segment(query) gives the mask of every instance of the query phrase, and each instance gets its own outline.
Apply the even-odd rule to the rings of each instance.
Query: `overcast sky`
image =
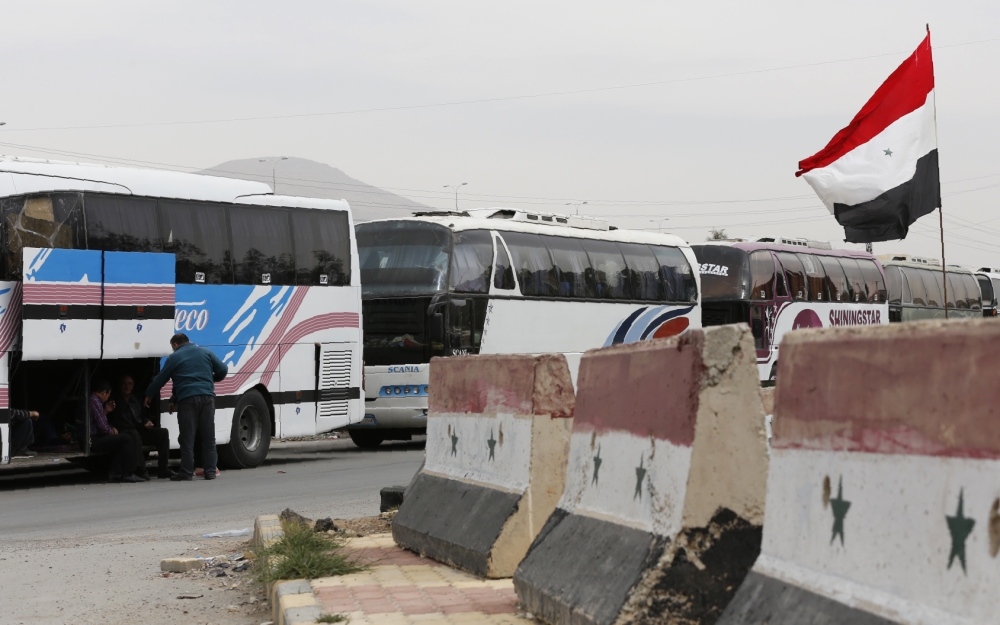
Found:
[[[842,230],[803,181],[794,177],[797,161],[817,151],[846,124],[889,73],[921,42],[926,21],[932,25],[938,96],[939,145],[949,263],[1000,266],[1000,1],[682,2],[292,2],[90,2],[5,2],[0,41],[3,64],[0,153],[78,160],[87,155],[161,163],[177,168],[202,169],[230,159],[272,155],[298,156],[330,164],[359,179],[438,207],[452,204],[442,185],[468,181],[459,199],[461,207],[506,205],[560,211],[566,203],[588,201],[581,213],[608,216],[620,227],[665,228],[693,242],[702,240],[713,225],[735,235],[783,234],[841,242]],[[905,241],[875,244],[876,253],[905,251],[939,258],[936,215],[921,219]],[[77,129],[62,128],[298,115],[396,107],[403,109],[247,121]],[[415,106],[659,82],[648,86],[443,106]]]

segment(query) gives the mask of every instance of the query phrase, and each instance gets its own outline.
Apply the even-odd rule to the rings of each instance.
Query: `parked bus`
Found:
[[[803,245],[786,245],[770,242],[714,242],[691,246],[699,262],[702,290],[702,325],[707,326],[744,322],[750,325],[756,343],[758,370],[762,381],[776,380],[778,348],[785,333],[794,329],[831,326],[888,324],[889,319],[885,280],[880,266],[873,256],[864,252],[829,249],[828,243],[821,248]]]
[[[939,261],[900,255],[880,255],[888,286],[890,320],[894,322],[927,319],[945,319],[944,278]],[[963,318],[982,317],[984,295],[975,274],[968,269],[950,265],[946,270],[947,276],[947,305],[949,318]]]
[[[567,356],[574,379],[582,352],[592,348],[674,335],[700,325],[697,276],[692,269],[695,259],[684,240],[665,234],[611,229],[603,220],[502,209],[480,209],[461,212],[418,213],[412,218],[371,221],[356,226],[362,282],[366,403],[364,421],[348,429],[354,442],[363,447],[378,446],[383,440],[406,439],[426,429],[428,367],[431,357],[484,353],[563,353]]]
[[[38,410],[43,416],[36,425],[36,448],[71,457],[90,454],[88,393],[93,380],[104,379],[116,386],[120,375],[131,374],[140,395],[168,353],[171,334],[183,331],[193,342],[210,348],[229,366],[229,377],[216,385],[216,439],[224,466],[253,467],[265,460],[272,436],[314,435],[361,420],[360,288],[352,216],[347,202],[275,196],[266,184],[182,173],[4,158],[0,160],[0,211],[3,217],[0,262],[0,415],[12,407]],[[168,412],[169,383],[147,415],[169,431],[172,447],[177,448],[177,416]],[[7,424],[0,421],[3,463],[10,455]]]
[[[979,284],[982,298],[983,317],[993,317],[998,315],[997,311],[998,307],[997,296],[1000,291],[1000,269],[996,268],[984,267],[975,272],[976,279]]]

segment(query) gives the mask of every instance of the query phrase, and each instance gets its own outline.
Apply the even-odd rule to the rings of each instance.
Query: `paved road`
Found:
[[[172,482],[160,480],[137,484],[102,484],[83,471],[58,465],[28,474],[0,469],[0,588],[0,623],[136,623],[136,609],[143,608],[142,623],[258,623],[260,615],[224,612],[233,594],[201,600],[203,604],[185,603],[191,613],[181,611],[175,594],[197,588],[191,580],[164,580],[158,576],[158,561],[163,557],[223,550],[227,545],[200,538],[202,533],[251,527],[255,515],[279,512],[288,506],[309,517],[352,518],[377,514],[381,486],[408,483],[423,459],[422,442],[387,444],[375,451],[360,451],[345,439],[277,444],[262,467],[246,471],[226,471],[217,481]]]

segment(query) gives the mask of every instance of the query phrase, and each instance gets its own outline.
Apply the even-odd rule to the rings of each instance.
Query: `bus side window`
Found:
[[[979,286],[974,276],[971,276],[967,274],[961,274],[960,280],[965,283],[968,299],[969,309],[982,310],[981,300],[982,296]]]
[[[900,273],[900,268],[895,266],[884,267],[885,271],[888,295],[888,302],[891,304],[899,304],[903,303],[903,279]],[[870,261],[864,261],[862,265],[863,269]]]
[[[865,281],[868,297],[868,301],[872,303],[879,303],[887,301],[887,294],[886,283],[875,261],[866,259],[859,259],[858,263]],[[895,268],[897,283],[896,291],[897,295],[897,299],[895,303],[899,303],[899,297],[902,292],[901,283],[898,279],[898,268]],[[886,276],[890,273],[886,267]]]
[[[293,209],[291,213],[292,235],[295,246],[295,256],[294,261],[297,285],[308,285],[346,286],[350,284],[351,269],[350,238],[348,215],[346,211],[309,209]]]
[[[231,207],[229,211],[233,245],[233,265],[236,284],[283,285],[294,284],[295,271],[290,230],[290,222],[287,209],[247,207]]]
[[[924,284],[919,270],[909,267],[899,267],[909,288],[910,294],[910,299],[904,299],[904,303],[911,303],[918,306],[927,306],[927,297]]]
[[[512,255],[513,265],[518,277],[522,294],[526,296],[533,296],[556,297],[559,293],[556,277],[556,271],[553,265],[551,256],[543,241],[543,237],[539,235],[515,232],[506,232],[504,236]]]
[[[762,314],[763,306],[755,305],[751,307],[751,328],[754,339],[756,349],[764,349],[764,335]]]
[[[150,198],[97,194],[88,194],[84,198],[88,243],[87,248],[93,250],[133,252],[162,252],[162,240],[160,236],[155,200]]]
[[[851,288],[851,301],[856,302],[868,302],[870,297],[867,291],[867,285],[858,261],[856,259],[842,256],[839,260]]]
[[[981,305],[984,307],[992,306],[994,295],[993,285],[988,276],[978,275],[976,277],[979,286],[981,297]]]
[[[923,283],[926,296],[927,306],[944,307],[943,290],[943,284],[941,271],[935,271],[923,269],[918,269],[917,272]]]
[[[659,270],[659,263],[650,248],[643,244],[625,243],[619,242],[617,245],[622,252],[628,267],[628,272],[632,295],[632,299],[650,301],[661,301]]]
[[[837,258],[832,256],[818,256],[819,259],[827,274],[827,284],[829,285],[831,301],[849,302],[853,300],[851,288],[843,268]]]
[[[75,193],[59,193],[55,194],[8,198],[2,204],[6,234],[6,275],[12,279],[20,279],[22,272],[22,252],[24,247],[74,249],[86,249],[80,195]]]
[[[449,281],[453,292],[468,293],[488,293],[490,276],[493,263],[493,249],[492,236],[488,231],[480,230],[460,231],[454,234],[454,240]]]
[[[557,273],[558,291],[560,297],[575,298],[596,298],[596,284],[588,278],[592,273],[588,256],[579,239],[567,237],[557,237],[549,236],[544,239]]]
[[[775,291],[776,297],[788,297],[789,293],[787,287],[785,274],[779,262],[776,265],[776,284]]]
[[[791,296],[796,300],[801,301],[805,301],[809,299],[809,293],[804,269],[801,261],[798,256],[792,253],[782,252],[778,252],[777,255],[785,271]]]
[[[802,262],[807,277],[808,289],[809,295],[812,301],[830,301],[830,294],[825,271],[820,262],[818,257],[810,254],[797,254]]]
[[[580,240],[589,257],[591,268],[591,275],[594,283],[597,298],[615,300],[632,299],[630,286],[627,279],[628,273],[628,268],[620,250],[614,242],[587,239]]]
[[[751,300],[772,300],[774,296],[775,265],[773,258],[769,251],[757,251],[750,254]]]
[[[165,251],[176,255],[176,281],[180,284],[233,284],[232,257],[225,209],[220,205],[201,202],[158,200]]]
[[[662,301],[673,302],[696,302],[698,298],[697,286],[691,265],[680,249],[672,247],[660,246],[651,246],[659,264],[660,277],[662,289]]]
[[[511,290],[515,288],[513,270],[509,256],[504,245],[503,239],[498,236],[495,238],[496,256],[496,260],[494,268],[493,284],[496,289]]]

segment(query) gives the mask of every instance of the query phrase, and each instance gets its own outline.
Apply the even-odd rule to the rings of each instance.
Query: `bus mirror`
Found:
[[[444,339],[444,315],[439,312],[430,316],[429,337],[431,342],[443,343]]]

